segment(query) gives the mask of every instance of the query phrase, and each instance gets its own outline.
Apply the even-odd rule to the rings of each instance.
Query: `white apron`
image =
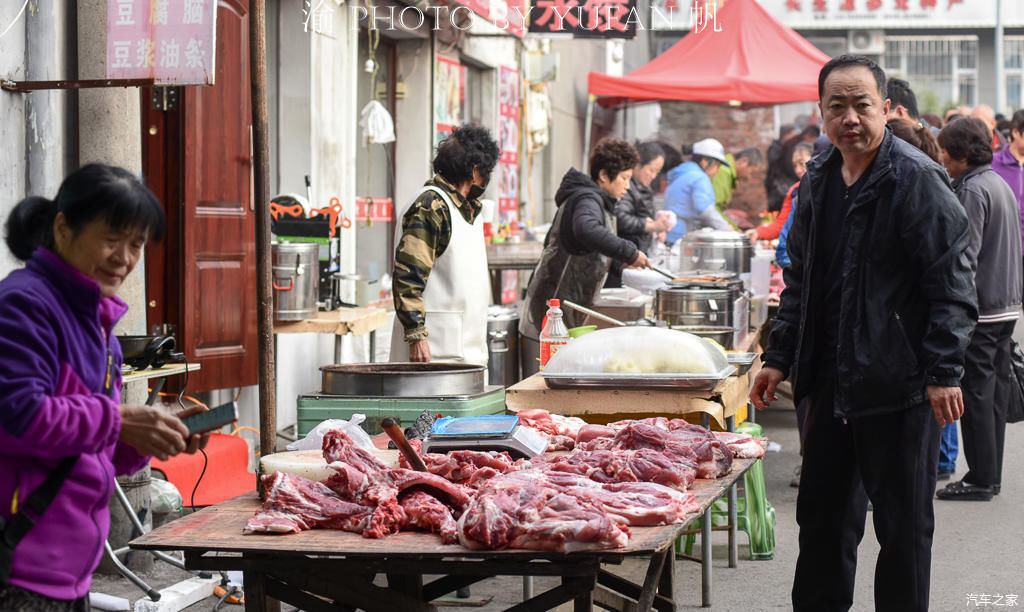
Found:
[[[428,190],[437,193],[447,204],[451,218],[451,238],[445,252],[436,259],[423,293],[425,308],[425,321],[432,361],[460,362],[486,366],[488,362],[487,343],[487,313],[491,295],[482,220],[478,216],[474,224],[467,223],[459,210],[445,191],[429,185],[421,190],[396,218],[396,244],[400,243],[402,235],[401,219],[416,200]],[[392,336],[390,360],[394,362],[410,361],[409,345],[404,338],[404,328],[396,316]]]

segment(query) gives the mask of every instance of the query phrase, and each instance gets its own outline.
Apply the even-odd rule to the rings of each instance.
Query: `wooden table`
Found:
[[[701,514],[695,513],[682,523],[656,527],[631,527],[632,534],[626,548],[566,553],[523,550],[487,551],[471,550],[458,545],[443,545],[435,535],[405,532],[376,540],[341,531],[315,530],[281,536],[261,534],[242,536],[243,526],[260,505],[255,494],[248,494],[175,520],[133,541],[131,547],[146,550],[184,550],[186,567],[196,570],[242,570],[245,574],[247,612],[262,612],[275,605],[271,600],[283,601],[311,612],[323,610],[414,611],[434,610],[429,602],[457,589],[494,576],[561,576],[562,584],[508,609],[519,612],[546,610],[573,600],[575,610],[589,610],[594,603],[620,610],[676,610],[673,592],[674,570],[674,543],[688,522]],[[727,492],[757,460],[734,460],[732,473],[723,479],[695,481],[691,489],[705,517],[712,503]],[[620,564],[627,557],[651,556],[643,584],[637,584],[604,569],[601,565]],[[710,589],[710,522],[708,518],[701,547],[708,552],[703,574]],[[387,574],[387,588],[372,584],[378,573]],[[424,584],[423,575],[442,576]]]
[[[342,307],[332,311],[319,311],[314,318],[290,322],[275,322],[274,334],[289,333],[326,333],[335,335],[335,363],[341,363],[342,337],[348,334],[355,336],[369,335],[368,361],[375,362],[376,330],[387,324],[387,312],[384,308],[372,307],[356,308]]]

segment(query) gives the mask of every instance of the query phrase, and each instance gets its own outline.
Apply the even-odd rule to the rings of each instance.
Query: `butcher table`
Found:
[[[525,550],[470,550],[458,545],[444,545],[432,534],[404,532],[381,539],[365,539],[358,534],[329,530],[314,530],[285,535],[242,535],[243,526],[261,504],[253,492],[213,506],[167,524],[129,543],[132,548],[146,550],[184,550],[186,567],[196,570],[243,570],[247,612],[262,612],[276,608],[280,600],[310,612],[323,610],[422,611],[435,609],[429,602],[463,587],[494,576],[560,576],[561,584],[508,609],[520,612],[547,610],[572,600],[575,611],[588,610],[594,605],[613,610],[645,611],[653,608],[662,612],[676,609],[673,592],[675,555],[673,544],[686,525],[728,491],[757,460],[737,459],[729,476],[715,480],[696,480],[691,488],[701,509],[682,523],[655,527],[632,527],[628,544],[624,548],[566,553]],[[647,557],[651,558],[642,586],[605,570],[602,565],[619,564],[627,557]],[[709,605],[710,563],[704,564],[704,606]],[[701,547],[710,550],[710,522],[706,523]],[[387,575],[387,588],[372,584],[378,572]],[[424,584],[424,575],[442,576]]]

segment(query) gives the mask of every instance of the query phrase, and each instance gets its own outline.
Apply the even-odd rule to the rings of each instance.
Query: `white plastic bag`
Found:
[[[333,419],[325,420],[312,429],[303,439],[289,443],[286,447],[288,451],[305,450],[322,450],[324,434],[333,429],[339,429],[345,433],[359,446],[369,451],[373,451],[375,447],[369,435],[359,426],[366,418],[364,414],[358,413],[352,416],[351,420]]]
[[[151,506],[151,512],[155,514],[160,514],[172,512],[176,512],[181,508],[183,501],[182,496],[173,483],[159,478],[153,478],[150,484]]]

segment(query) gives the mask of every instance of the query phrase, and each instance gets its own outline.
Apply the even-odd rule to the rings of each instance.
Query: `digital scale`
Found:
[[[434,423],[422,447],[423,452],[445,453],[454,450],[495,451],[505,451],[516,458],[531,458],[540,455],[547,449],[548,441],[545,437],[534,430],[526,427],[520,427],[518,417],[514,415],[481,415],[460,417],[443,417]]]

